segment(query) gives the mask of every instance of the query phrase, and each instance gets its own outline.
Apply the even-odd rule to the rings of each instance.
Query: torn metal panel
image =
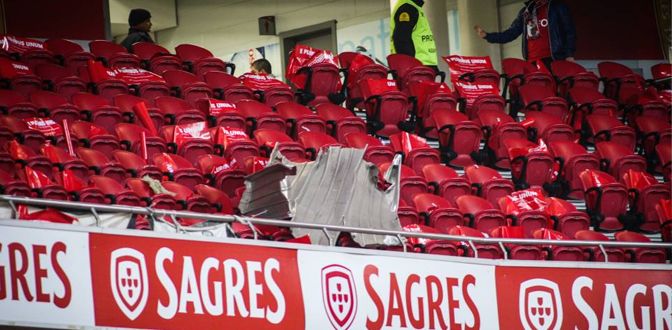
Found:
[[[391,167],[387,174],[392,185],[385,192],[377,188],[378,168],[363,159],[364,149],[331,147],[320,153],[314,162],[294,163],[286,159],[274,150],[268,168],[246,179],[246,190],[241,200],[240,210],[244,215],[261,214],[266,218],[283,218],[280,205],[285,202],[293,221],[307,223],[396,230],[401,230],[396,212],[399,199],[399,170],[400,159],[395,159],[396,166]],[[293,233],[297,236],[309,234],[313,242],[319,244],[328,244],[329,240],[320,230],[294,229]],[[383,244],[384,237],[372,235],[360,235],[354,238],[361,244]],[[279,182],[273,181],[279,179],[278,173],[283,173],[283,168],[287,170],[291,168],[295,169],[295,173],[287,176]],[[271,172],[267,175],[259,175],[267,171]],[[339,233],[332,233],[334,238]]]

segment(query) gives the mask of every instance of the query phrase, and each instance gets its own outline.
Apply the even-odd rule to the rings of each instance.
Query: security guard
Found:
[[[391,35],[391,53],[396,53],[409,55],[415,57],[425,65],[435,67],[437,66],[437,58],[436,47],[431,29],[428,21],[422,9],[424,2],[423,0],[398,0],[395,6],[392,19],[390,21],[392,34]]]

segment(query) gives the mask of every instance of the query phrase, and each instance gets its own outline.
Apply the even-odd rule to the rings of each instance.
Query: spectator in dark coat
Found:
[[[154,42],[149,34],[152,26],[151,19],[151,13],[144,9],[132,9],[129,14],[128,22],[130,27],[127,37],[120,43],[130,52],[132,51],[132,45],[137,42]]]

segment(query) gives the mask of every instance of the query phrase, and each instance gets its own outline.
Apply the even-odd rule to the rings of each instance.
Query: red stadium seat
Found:
[[[291,136],[296,139],[300,132],[315,132],[326,133],[326,123],[323,119],[304,106],[294,102],[284,102],[276,105],[275,108],[278,114],[287,120],[288,129],[287,133]]]
[[[74,94],[80,92],[86,92],[87,88],[86,83],[80,78],[70,69],[51,63],[44,63],[35,67],[35,74],[40,77],[47,86],[47,88],[69,99]]]
[[[158,153],[152,156],[152,162],[168,179],[191,188],[198,184],[202,184],[204,180],[203,176],[189,161],[182,157],[177,155],[164,153]]]
[[[433,194],[425,193],[418,193],[413,198],[418,215],[425,218],[425,224],[438,230],[443,233],[448,233],[450,228],[457,225],[465,225],[462,214],[457,210],[451,202],[444,198]]]
[[[175,95],[182,98],[191,104],[194,105],[197,100],[205,98],[207,99],[213,97],[213,92],[207,84],[201,81],[194,75],[188,72],[180,70],[167,70],[162,73],[163,78],[166,80],[166,84],[175,92]]]
[[[89,46],[91,51],[97,58],[101,60],[109,67],[129,67],[140,68],[140,60],[138,56],[128,53],[126,49],[122,46],[106,40],[94,40],[89,42]]]
[[[576,232],[574,238],[578,240],[593,241],[609,241],[608,237],[601,233],[590,230],[582,230]],[[609,262],[627,262],[625,252],[622,248],[616,247],[604,247],[604,251],[606,251],[606,257]],[[605,255],[599,247],[594,247],[593,246],[584,248],[586,252],[590,255],[590,260],[592,261],[605,262]]]
[[[465,195],[457,198],[456,203],[459,211],[463,213],[466,221],[468,218],[469,224],[468,222],[469,227],[474,228],[480,231],[490,232],[494,228],[507,225],[507,221],[504,215],[488,201],[480,197],[471,195]]]
[[[626,147],[633,152],[636,145],[636,137],[635,130],[632,128],[623,124],[615,117],[604,115],[589,115],[586,117],[587,129],[583,131],[586,133],[586,137],[591,137],[595,144],[605,141],[611,141]]]
[[[245,117],[247,121],[247,131],[250,136],[255,129],[274,129],[282,132],[286,132],[286,127],[285,120],[276,113],[273,112],[271,107],[257,101],[251,100],[241,100],[235,103],[239,113]]]
[[[509,259],[518,260],[544,260],[544,255],[540,247],[533,245],[511,244],[506,244],[505,247],[507,251]],[[496,238],[507,238],[520,239],[524,238],[522,227],[512,226],[502,226],[493,229],[490,233],[491,237]]]
[[[648,248],[626,248],[625,251],[630,256],[629,260],[632,262],[641,263],[666,263],[666,257],[665,253],[662,249]],[[627,231],[624,231],[614,234],[617,241],[646,243],[651,241],[649,238],[639,233]]]
[[[433,111],[432,116],[437,126],[439,137],[440,151],[446,156],[448,165],[463,167],[475,164],[471,154],[478,151],[480,147],[480,141],[482,137],[482,133],[481,129],[475,122],[468,120],[464,114],[456,111]]]
[[[169,123],[177,125],[205,121],[206,117],[204,113],[188,102],[186,100],[171,96],[163,96],[155,98],[155,104],[160,110],[162,112]]]
[[[299,132],[298,140],[305,148],[307,157],[312,160],[316,159],[320,150],[332,146],[343,146],[331,136],[324,133],[316,132],[305,131],[300,133]]]
[[[580,230],[588,230],[590,225],[590,218],[585,212],[577,211],[576,207],[566,200],[554,197],[546,198],[547,203],[546,212],[554,222],[554,229],[561,232],[569,237],[573,237],[576,232]]]
[[[39,110],[59,124],[64,120],[68,120],[69,122],[73,122],[81,117],[79,109],[68,101],[65,97],[53,92],[45,91],[37,91],[30,94],[30,101],[37,106]]]
[[[587,211],[591,218],[591,223],[597,230],[606,231],[618,231],[624,229],[623,217],[627,211],[628,203],[628,195],[627,188],[607,173],[599,171],[589,170],[585,170],[580,173],[580,177],[584,191]]]
[[[587,70],[582,66],[576,62],[563,60],[556,60],[551,63],[551,68],[557,82],[559,95],[564,97],[567,96],[568,90],[573,87],[583,87],[598,90],[599,86],[599,78],[593,73]]]
[[[26,118],[37,117],[38,113],[38,110],[36,106],[30,102],[28,97],[22,94],[12,90],[6,90],[2,89],[0,92],[0,110],[4,114],[13,116],[21,119]]]
[[[87,148],[90,148],[104,153],[109,155],[111,152],[120,148],[120,144],[118,139],[103,128],[86,121],[76,121],[69,124],[70,128],[71,136],[76,139],[78,143]]]
[[[432,148],[421,138],[415,135],[405,132],[390,135],[390,144],[395,152],[403,155],[403,160],[404,164],[414,169],[418,175],[422,175],[422,170],[424,166],[431,164],[440,164],[440,154],[437,150]]]
[[[401,91],[407,92],[411,83],[422,81],[434,81],[437,75],[437,73],[432,69],[423,65],[420,61],[411,56],[403,54],[391,54],[387,56],[387,61],[393,76],[398,82]]]
[[[165,70],[181,70],[182,68],[181,60],[177,56],[172,54],[166,49],[160,45],[149,42],[137,42],[132,45],[132,52],[139,57],[144,68],[158,74],[162,74]]]
[[[253,100],[254,96],[253,91],[248,87],[243,85],[240,79],[227,73],[219,71],[209,71],[204,76],[204,80],[213,91],[215,97],[230,102],[236,102],[240,100],[247,99]]]
[[[471,186],[469,182],[466,178],[458,176],[458,174],[451,168],[442,164],[428,164],[422,168],[422,173],[428,184],[431,192],[446,199],[455,206],[457,197],[464,195],[469,195],[471,192]]]
[[[631,197],[630,208],[635,210],[642,218],[642,224],[635,229],[647,232],[654,233],[660,232],[660,224],[655,207],[659,201],[670,197],[670,186],[667,184],[661,184],[650,174],[630,169],[619,180],[627,186]]]
[[[106,176],[92,175],[89,179],[93,186],[97,187],[99,189],[111,200],[112,204],[135,206],[143,206],[144,203],[141,200],[139,196],[132,191],[123,187],[122,184],[111,178],[105,177]]]
[[[299,143],[294,141],[287,135],[278,131],[266,129],[259,129],[254,132],[255,139],[260,149],[262,157],[269,157],[272,150],[277,146],[280,153],[290,160],[297,161],[305,160],[305,151],[303,146]]]
[[[345,144],[349,147],[360,149],[366,149],[364,156],[365,160],[378,165],[392,161],[394,156],[394,152],[390,146],[384,145],[379,139],[361,132],[354,132],[346,134],[345,138]]]
[[[484,166],[474,165],[465,168],[465,176],[473,188],[473,194],[482,197],[492,204],[496,206],[500,198],[511,194],[514,190],[514,185],[512,181],[507,179],[502,178],[501,174],[497,171],[491,168]]]
[[[202,184],[194,186],[194,191],[207,200],[216,210],[216,212],[223,214],[234,214],[234,211],[231,200],[227,194],[220,190],[210,186]]]
[[[410,168],[404,165],[401,165],[400,172],[400,199],[410,206],[415,206],[415,203],[413,199],[414,196],[421,193],[428,193],[428,188],[427,183],[423,177],[419,176]],[[378,165],[379,171],[379,179],[383,179],[393,163],[383,163]]]
[[[558,174],[561,179],[566,185],[566,193],[572,197],[579,198],[583,198],[583,191],[579,174],[587,169],[596,170],[600,169],[600,159],[594,154],[588,153],[586,149],[581,145],[577,143],[568,141],[557,141],[549,144],[549,150],[555,159],[559,164]]]
[[[323,103],[315,106],[316,112],[319,116],[325,120],[328,133],[335,137],[340,143],[346,143],[346,136],[349,134],[354,132],[366,134],[366,124],[362,119],[357,117],[353,113],[346,109],[337,105],[330,103]]]
[[[558,141],[575,141],[575,135],[572,127],[564,123],[564,121],[559,117],[549,113],[541,111],[531,111],[526,114],[526,122],[529,121],[528,130],[528,136],[534,141],[538,141],[538,139],[543,139],[547,145],[548,144]]]
[[[86,66],[90,60],[94,60],[94,55],[88,52],[85,52],[83,48],[78,44],[68,40],[55,38],[57,39],[49,39],[45,41],[45,47],[55,54],[55,57],[59,59],[62,64],[76,72],[77,68],[82,66]]]
[[[557,261],[583,261],[587,260],[581,248],[576,246],[549,245],[544,247],[543,247],[547,254],[547,259]],[[534,239],[559,240],[567,240],[571,239],[562,233],[547,228],[543,228],[534,232]]]
[[[73,95],[72,96],[72,101],[88,119],[90,121],[96,125],[101,127],[110,132],[114,130],[115,125],[123,121],[121,110],[117,107],[112,105],[111,101],[101,96],[88,93],[78,93]]]
[[[515,139],[508,139],[503,142],[509,153],[509,160],[511,164],[511,169],[512,179],[517,188],[524,188],[536,186],[544,187],[550,184],[554,181],[553,173],[554,161],[549,152],[549,151],[527,140]]]
[[[499,246],[492,244],[486,244],[474,243],[474,246],[478,254],[478,258],[491,259],[500,259],[504,258],[504,251],[501,250]],[[448,234],[450,235],[480,238],[486,238],[485,234],[479,230],[463,226],[456,226],[451,228]],[[468,257],[476,257],[476,254],[473,250],[472,246],[465,241],[459,243],[459,247],[464,251],[461,255]]]
[[[634,155],[632,150],[627,145],[623,145],[616,142],[601,142],[596,144],[596,154],[600,157],[601,161],[602,169],[610,173],[615,177],[619,178],[623,176],[628,169],[634,169],[640,171],[646,171],[646,162],[644,158],[638,155]]]
[[[132,152],[121,150],[117,150],[112,153],[113,158],[126,170],[131,177],[141,178],[145,176],[160,180],[162,178],[162,174],[160,170],[153,165],[149,165],[145,160],[136,154]]]
[[[76,154],[89,168],[96,175],[100,175],[112,178],[119,182],[123,182],[127,175],[124,169],[120,164],[115,161],[113,161],[107,156],[109,155],[97,150],[80,147],[76,149]]]
[[[519,90],[521,105],[525,112],[538,111],[544,112],[557,117],[561,120],[567,117],[569,110],[569,106],[565,99],[556,96],[554,86],[541,86],[529,84],[525,84],[519,88]]]
[[[143,127],[137,125],[126,123],[120,123],[115,126],[115,132],[122,146],[127,150],[134,152],[139,155],[143,155],[142,135],[143,131],[145,133],[146,149],[147,153],[146,155],[149,160],[154,154],[164,152],[167,150],[166,142],[161,138],[156,136],[152,136],[149,130]]]
[[[175,49],[177,56],[181,58],[184,64],[188,67],[190,71],[199,76],[201,76],[210,71],[219,71],[226,72],[233,75],[235,71],[235,65],[232,63],[226,63],[220,59],[215,57],[209,50],[192,44],[179,44]]]

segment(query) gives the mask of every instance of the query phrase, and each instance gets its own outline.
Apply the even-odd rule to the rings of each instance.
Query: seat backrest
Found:
[[[602,62],[598,63],[598,69],[600,77],[610,79],[620,78],[634,73],[630,68],[626,66],[619,63],[607,61]]]
[[[201,82],[194,74],[181,70],[167,70],[162,73],[162,75],[166,82],[169,86],[181,86],[185,84],[192,83]]]
[[[423,175],[428,182],[435,182],[439,183],[446,180],[446,179],[450,179],[458,177],[457,172],[453,169],[447,166],[440,164],[426,164],[422,169]]]
[[[307,148],[312,148],[317,150],[318,149],[325,146],[336,145],[340,145],[336,139],[331,136],[324,133],[318,132],[303,131],[299,133],[299,137],[298,138],[301,143]]]
[[[361,149],[367,146],[383,146],[383,143],[378,139],[374,137],[364,133],[358,132],[353,132],[345,135],[346,144],[350,147],[357,148]]]
[[[68,40],[64,39],[55,38],[53,39],[49,39],[45,41],[45,47],[52,52],[57,55],[66,56],[70,54],[84,51],[82,47],[78,44]]]
[[[71,70],[56,64],[50,63],[42,63],[37,65],[34,69],[35,74],[45,80],[49,80],[53,82],[57,81],[65,77],[74,76]]]
[[[165,113],[169,113],[173,114],[183,112],[183,111],[193,109],[193,108],[186,100],[171,96],[161,96],[155,98],[155,104],[161,111]]]
[[[169,51],[165,48],[157,44],[150,42],[137,42],[132,45],[132,50],[134,54],[138,55],[139,58],[143,60],[149,60],[153,57],[157,55],[171,55]]]
[[[264,145],[270,147],[268,148],[273,148],[276,143],[291,142],[295,142],[288,135],[282,132],[276,130],[268,129],[258,129],[254,131],[254,135],[257,143],[261,146]]]
[[[255,100],[250,100],[246,99],[244,100],[240,100],[235,103],[237,109],[239,113],[246,117],[252,117],[256,118],[266,113],[273,112],[273,109],[269,106],[263,103],[259,102]]]
[[[181,44],[177,46],[176,45],[175,50],[178,57],[180,57],[184,61],[195,61],[204,58],[213,57],[213,54],[208,50],[202,47],[190,44]]]
[[[99,57],[108,58],[112,56],[117,53],[127,53],[127,49],[120,45],[121,44],[116,44],[110,41],[104,40],[94,40],[89,42],[90,49],[93,54]]]
[[[670,63],[661,63],[654,65],[651,67],[651,71],[653,78],[653,79],[660,80],[672,77],[672,64]]]
[[[422,63],[414,57],[408,55],[402,54],[391,54],[387,56],[388,67],[389,66],[391,70],[395,70],[399,77],[405,76],[406,72],[415,67],[422,66]]]
[[[210,87],[214,88],[218,88],[225,89],[230,86],[235,85],[241,85],[241,80],[234,76],[225,72],[219,71],[210,71],[204,74],[204,80]]]
[[[174,182],[170,181],[165,181],[161,183],[164,188],[169,191],[177,195],[174,196],[176,200],[186,200],[191,197],[194,193],[190,188],[179,183]]]
[[[149,130],[143,127],[134,124],[124,123],[120,123],[115,126],[115,133],[120,140],[130,141],[128,142],[135,143],[141,139],[141,132],[144,131],[147,137],[152,136]]]
[[[137,104],[141,102],[145,103],[147,107],[149,106],[148,101],[140,97],[134,95],[126,94],[121,94],[114,96],[113,101],[114,105],[120,108],[124,112],[134,112],[133,107]]]
[[[485,199],[478,196],[470,195],[465,195],[457,198],[456,203],[459,210],[466,214],[475,214],[481,211],[488,210],[498,210],[490,202]]]
[[[228,214],[233,214],[234,210],[233,209],[232,203],[228,195],[222,191],[216,188],[203,184],[199,184],[194,186],[194,190],[200,195],[204,197],[208,202],[214,205],[218,205],[221,213]]]
[[[290,119],[296,119],[302,116],[308,115],[312,115],[314,113],[310,109],[298,103],[290,101],[291,102],[283,102],[275,105],[275,108],[279,114],[283,117]]]
[[[110,101],[106,98],[99,95],[89,93],[85,93],[81,92],[73,95],[72,97],[72,101],[75,105],[81,109],[93,110],[101,106],[105,106],[110,105]]]
[[[554,60],[551,64],[552,73],[561,79],[574,76],[574,75],[586,72],[585,68],[576,62],[563,60]]]
[[[83,162],[90,166],[98,166],[98,167],[106,165],[110,163],[110,160],[106,154],[97,150],[86,148],[80,147],[76,149],[76,153]]]
[[[551,97],[556,95],[552,88],[536,85],[526,84],[519,87],[519,94],[524,104],[528,104],[535,101],[540,101],[548,97]]]
[[[100,189],[103,193],[116,195],[117,194],[124,191],[124,187],[120,183],[113,179],[105,176],[95,175],[91,175],[89,179],[93,185]]]
[[[30,98],[32,103],[33,103],[40,108],[51,108],[55,107],[69,103],[67,99],[63,96],[53,92],[47,91],[38,91],[31,93]]]
[[[0,107],[7,107],[19,103],[28,101],[28,98],[24,95],[13,90],[0,89]]]
[[[430,213],[439,208],[453,208],[453,205],[447,200],[440,196],[428,193],[419,193],[421,194],[416,194],[413,198],[417,211],[420,212]]]
[[[591,230],[580,230],[575,233],[575,234],[574,238],[578,240],[593,241],[609,241],[609,238],[604,235],[604,234]]]
[[[472,165],[474,166],[469,166],[465,168],[465,175],[471,183],[483,184],[493,179],[500,179],[502,178],[501,174],[497,171],[491,168],[485,166],[477,165]]]
[[[522,75],[527,72],[536,71],[536,68],[530,63],[522,59],[516,58],[506,58],[502,60],[502,69],[503,73],[507,75],[509,79],[515,76]],[[528,68],[526,72],[526,66]]]

